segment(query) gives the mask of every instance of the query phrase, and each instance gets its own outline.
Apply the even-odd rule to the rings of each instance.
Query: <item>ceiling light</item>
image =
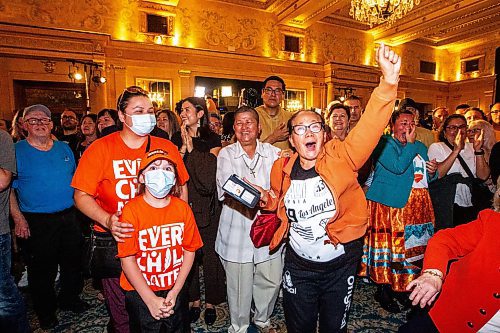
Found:
[[[351,0],[350,15],[357,20],[370,26],[370,29],[373,25],[380,24],[387,22],[391,26],[396,20],[401,18],[414,8],[414,6],[420,4],[420,0]]]

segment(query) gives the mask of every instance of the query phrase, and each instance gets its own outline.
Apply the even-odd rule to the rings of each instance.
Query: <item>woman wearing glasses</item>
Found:
[[[319,332],[346,332],[348,316],[353,292],[356,269],[362,254],[362,237],[365,233],[368,219],[365,196],[356,179],[356,172],[369,157],[390,117],[394,105],[401,64],[399,56],[382,44],[377,52],[377,59],[383,75],[380,84],[374,91],[367,105],[365,114],[344,141],[333,139],[325,144],[324,121],[320,115],[312,111],[300,111],[294,114],[288,123],[291,144],[296,151],[285,165],[285,158],[280,158],[274,163],[271,173],[271,188],[268,192],[261,189],[261,206],[268,210],[276,210],[281,223],[270,244],[270,251],[276,250],[286,237],[287,241],[283,278],[283,294],[285,318],[288,333],[316,333],[319,315]]]
[[[459,173],[464,177],[469,177],[460,160],[461,158],[474,176],[485,181],[489,176],[490,170],[485,158],[485,152],[483,148],[484,136],[482,132],[474,134],[474,143],[466,142],[466,135],[467,125],[465,117],[457,114],[453,114],[446,118],[439,132],[439,142],[431,144],[428,153],[430,159],[435,159],[438,163],[438,174],[440,179],[453,173]],[[456,186],[456,190],[453,203],[453,226],[455,226],[469,222],[476,218],[478,210],[472,205],[470,188],[465,184],[459,182]]]
[[[107,241],[113,244],[109,231],[117,242],[123,242],[123,238],[132,238],[134,231],[131,224],[120,222],[121,211],[125,203],[136,196],[139,184],[137,179],[140,161],[146,152],[157,149],[161,149],[167,152],[176,163],[180,188],[180,198],[187,202],[187,188],[186,183],[189,177],[181,157],[176,147],[170,141],[149,135],[156,123],[153,106],[147,92],[138,87],[133,86],[124,90],[118,99],[117,106],[119,119],[123,124],[123,128],[119,131],[109,134],[93,142],[85,151],[80,160],[71,185],[75,190],[74,198],[77,208],[94,221],[94,236],[102,242]],[[95,278],[101,278],[106,303],[110,313],[110,327],[113,332],[129,332],[128,315],[125,306],[125,295],[119,284],[121,269],[118,259],[106,263],[107,267],[102,268],[99,272],[92,272]],[[116,246],[111,246],[112,252],[108,253],[112,259],[117,253]],[[144,234],[144,238],[147,242],[152,241]]]

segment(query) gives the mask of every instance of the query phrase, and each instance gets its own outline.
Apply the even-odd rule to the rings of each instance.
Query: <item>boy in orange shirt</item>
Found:
[[[183,286],[192,266],[196,250],[203,245],[191,209],[187,203],[175,196],[177,180],[176,165],[166,151],[158,149],[147,153],[141,161],[138,179],[140,184],[139,195],[124,206],[120,220],[133,225],[134,231],[131,237],[118,244],[118,256],[121,260],[123,271],[120,278],[120,285],[126,292],[126,308],[129,315],[130,332],[160,332],[163,326],[167,332],[182,332],[189,329],[188,306],[187,298],[183,290]]]

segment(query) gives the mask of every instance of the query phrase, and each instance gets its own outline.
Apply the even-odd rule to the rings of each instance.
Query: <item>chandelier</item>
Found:
[[[351,0],[350,15],[357,20],[370,26],[370,28],[375,24],[379,24],[387,22],[390,27],[396,20],[401,18],[413,9],[414,5],[419,5],[420,0]]]

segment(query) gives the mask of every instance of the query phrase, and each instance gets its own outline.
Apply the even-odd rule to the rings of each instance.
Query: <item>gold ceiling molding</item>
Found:
[[[444,29],[452,29],[454,26],[458,29],[462,29],[466,28],[471,18],[478,17],[481,19],[481,15],[489,11],[496,11],[496,7],[500,7],[500,3],[497,3],[490,6],[472,11],[465,12],[459,15],[450,18],[438,17],[432,20],[428,20],[423,24],[424,26],[411,32],[398,34],[397,36],[391,37],[386,36],[382,37],[377,36],[376,40],[386,40],[391,45],[398,45],[418,38],[421,36],[426,36],[434,31],[440,31]],[[500,14],[497,11],[495,16]],[[448,16],[454,15],[451,12]]]
[[[330,11],[327,10],[332,9],[330,8],[339,4],[341,0],[337,0],[335,1],[330,1],[326,4],[317,9],[302,19],[297,18],[290,20],[290,23],[296,25],[307,27],[314,23],[316,20],[312,22],[309,22],[325,11],[329,11],[328,12],[325,16],[326,17],[329,13],[330,15]],[[299,13],[298,18],[300,15]]]
[[[369,30],[369,26],[353,19],[352,18],[348,18],[341,16],[328,16],[319,21],[321,22],[333,25],[344,27],[346,27],[358,30],[365,31]]]
[[[247,7],[251,7],[257,9],[266,10],[272,5],[277,2],[280,2],[277,0],[215,0],[217,1],[226,3],[230,3]]]

